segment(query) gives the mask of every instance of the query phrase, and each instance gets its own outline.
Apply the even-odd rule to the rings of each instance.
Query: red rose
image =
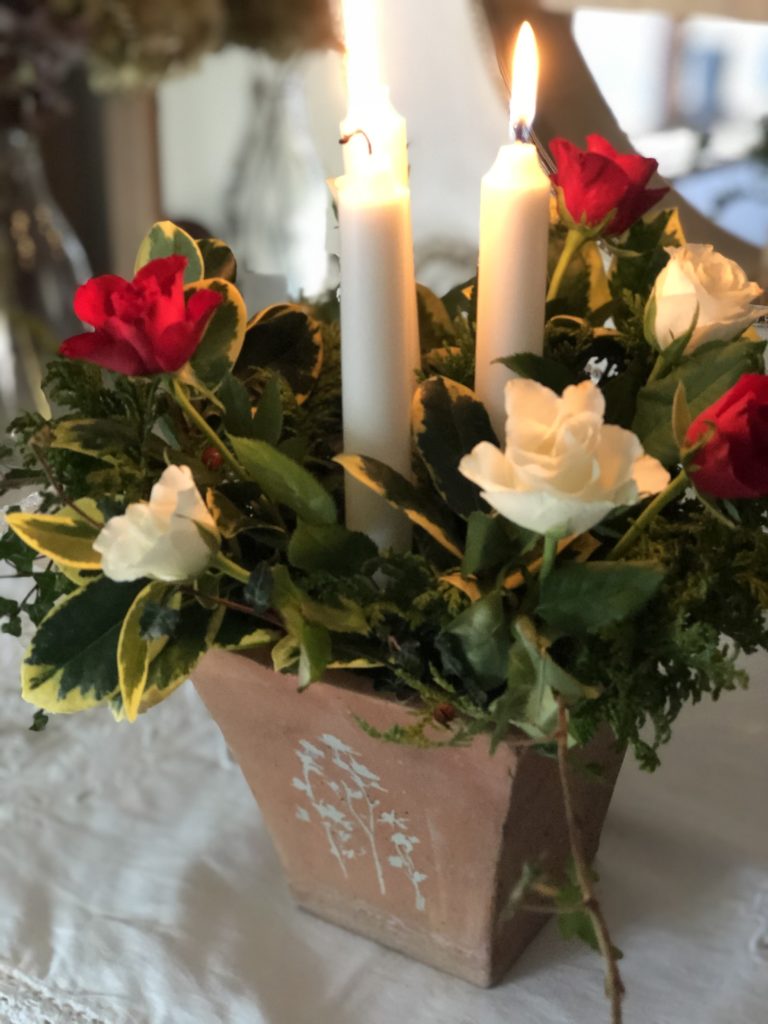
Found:
[[[183,279],[187,259],[179,254],[153,260],[140,269],[131,283],[113,274],[93,278],[77,290],[74,302],[75,313],[83,321],[92,325],[95,331],[74,336],[61,343],[59,355],[96,364],[106,369],[132,376],[174,372],[186,363],[196,350],[212,313],[222,301],[222,295],[210,289],[199,289],[185,297]]]
[[[582,225],[593,229],[599,227],[614,210],[616,214],[602,230],[604,235],[620,235],[668,192],[667,188],[646,189],[646,185],[659,166],[657,161],[636,155],[617,154],[612,145],[599,135],[590,135],[587,139],[587,151],[583,151],[565,139],[560,138],[552,140],[550,147],[558,168],[551,178],[553,184],[561,191],[566,210],[577,226]]]
[[[736,499],[768,496],[768,376],[757,374],[744,374],[726,394],[696,418],[687,431],[684,445],[692,446],[708,431],[714,427],[714,434],[693,457],[693,464],[689,471],[690,477],[701,491],[717,498]]]

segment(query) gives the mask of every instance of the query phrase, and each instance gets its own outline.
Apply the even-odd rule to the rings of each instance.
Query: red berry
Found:
[[[214,471],[219,470],[223,464],[223,457],[220,451],[215,447],[211,445],[205,448],[202,453],[202,460],[204,464],[209,470]]]
[[[434,709],[433,716],[434,720],[441,725],[447,725],[455,719],[457,714],[456,708],[452,705],[448,703],[441,703]]]

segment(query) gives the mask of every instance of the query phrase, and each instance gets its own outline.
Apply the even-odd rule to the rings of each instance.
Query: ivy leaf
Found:
[[[481,441],[498,444],[486,410],[470,389],[445,377],[432,377],[422,383],[417,389],[413,402],[413,425],[416,447],[439,494],[455,512],[464,517],[483,507],[479,489],[461,474],[458,467],[463,456],[467,454]]]
[[[37,732],[41,732],[45,730],[49,721],[49,716],[42,710],[38,710],[34,713],[32,725],[29,727],[29,731]]]
[[[261,613],[266,611],[271,607],[273,586],[272,570],[267,562],[262,562],[251,572],[249,580],[245,587],[244,594],[246,602],[257,612]]]
[[[457,639],[461,655],[469,667],[476,682],[486,692],[503,685],[506,679],[510,642],[510,627],[505,613],[501,594],[496,590],[475,602],[453,620],[444,632]]]
[[[140,638],[145,641],[149,641],[167,637],[172,637],[180,622],[180,613],[178,609],[152,600],[145,603],[139,622]]]
[[[566,564],[553,570],[542,585],[538,614],[552,628],[567,635],[596,632],[616,622],[622,622],[637,614],[655,595],[664,579],[664,571],[658,564],[645,562],[588,562]]]

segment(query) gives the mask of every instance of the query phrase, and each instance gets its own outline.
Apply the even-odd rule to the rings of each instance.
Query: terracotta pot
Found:
[[[368,737],[355,719],[362,719],[381,731],[412,721],[407,707],[375,691],[367,680],[337,673],[299,694],[296,679],[281,675],[245,656],[216,651],[208,653],[194,673],[195,685],[234,754],[258,802],[298,904],[306,910],[480,986],[496,984],[547,919],[546,915],[510,910],[509,897],[525,863],[541,863],[547,870],[560,870],[568,861],[568,845],[555,760],[528,749],[520,752],[505,743],[490,757],[487,737],[481,735],[465,748],[422,749],[396,745]],[[583,751],[584,761],[602,764],[603,777],[574,772],[576,804],[590,858],[594,855],[622,757],[608,732]]]

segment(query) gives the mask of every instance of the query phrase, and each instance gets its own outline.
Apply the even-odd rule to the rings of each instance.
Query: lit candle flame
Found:
[[[370,0],[343,0],[342,6],[346,57],[346,68],[349,106],[351,110],[358,110],[365,107],[369,101],[375,97],[381,86],[375,4]]]
[[[510,104],[510,134],[512,138],[519,138],[523,131],[531,125],[535,116],[539,69],[539,56],[535,35],[529,22],[525,21],[519,30],[514,49],[512,61],[512,80]]]

